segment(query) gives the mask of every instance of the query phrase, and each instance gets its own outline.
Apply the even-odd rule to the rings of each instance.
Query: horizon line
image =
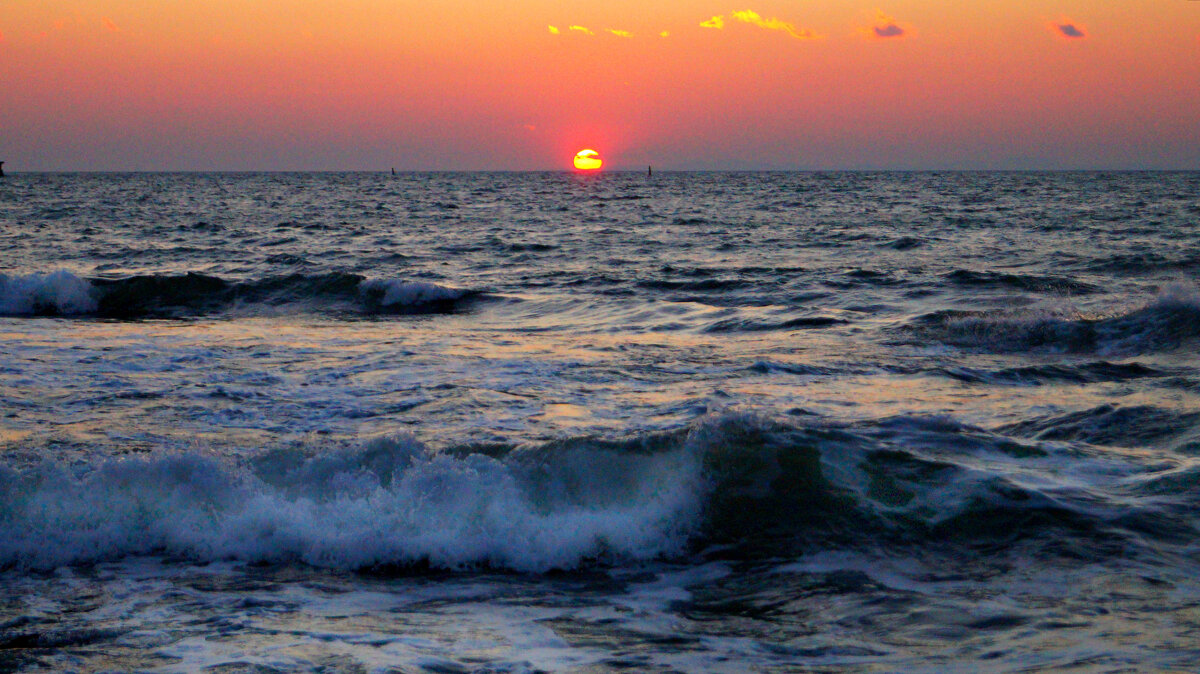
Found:
[[[498,173],[517,174],[552,173],[590,175],[605,174],[645,174],[645,168],[621,168],[594,170],[585,172],[574,169],[394,169],[388,167],[365,169],[101,169],[40,169],[18,170],[6,169],[5,176],[25,174],[249,174],[253,173],[282,174],[343,174],[366,173],[398,174],[468,173],[493,174]],[[1188,168],[1141,167],[1019,168],[896,168],[857,167],[853,168],[701,168],[697,169],[655,168],[655,173],[1173,173],[1200,172],[1200,167]]]

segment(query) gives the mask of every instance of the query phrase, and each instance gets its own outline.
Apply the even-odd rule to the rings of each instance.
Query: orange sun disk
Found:
[[[584,149],[576,153],[573,162],[575,168],[579,170],[596,170],[601,168],[603,162],[599,155],[599,153],[591,149]]]

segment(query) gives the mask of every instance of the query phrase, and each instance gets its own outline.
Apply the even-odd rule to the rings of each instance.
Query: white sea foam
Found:
[[[0,315],[22,315],[45,314],[74,315],[94,312],[97,308],[97,303],[92,293],[93,288],[89,282],[63,269],[52,273],[42,274],[14,275],[0,274]]]
[[[392,279],[366,279],[359,285],[362,292],[381,295],[379,302],[383,307],[410,306],[417,306],[430,303],[454,301],[466,297],[470,291],[442,286],[427,282]]]
[[[590,559],[647,559],[679,552],[697,525],[704,491],[699,460],[685,449],[651,455],[622,453],[619,460],[605,460],[608,450],[577,448],[533,456],[518,451],[504,459],[431,453],[411,437],[399,437],[329,456],[289,461],[278,455],[240,467],[193,453],[160,458],[107,461],[80,476],[61,466],[44,466],[28,472],[0,469],[0,567],[41,568],[142,554],[168,554],[203,560],[298,561],[322,567],[351,568],[424,562],[449,569],[485,564],[531,572],[574,567]]]

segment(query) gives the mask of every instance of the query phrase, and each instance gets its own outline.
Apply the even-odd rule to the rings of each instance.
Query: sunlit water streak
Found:
[[[441,671],[847,669],[851,670],[1183,669],[1195,660],[1200,422],[1199,174],[565,174],[274,174],[14,175],[0,185],[0,669]]]

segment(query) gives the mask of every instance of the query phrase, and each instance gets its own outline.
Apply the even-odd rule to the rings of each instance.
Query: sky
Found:
[[[612,169],[924,169],[1200,169],[1200,0],[745,0],[338,0],[0,0],[0,156],[7,170],[566,170],[576,150],[594,148]]]

